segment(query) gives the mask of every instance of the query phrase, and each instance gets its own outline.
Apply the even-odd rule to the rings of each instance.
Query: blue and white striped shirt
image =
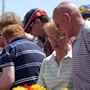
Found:
[[[45,57],[45,55],[41,49],[42,48],[40,48],[34,43],[30,41],[29,41],[24,37],[19,37],[15,38],[14,40],[12,40],[10,44],[6,47],[5,48],[2,52],[0,56],[0,68],[3,68],[9,66],[15,66],[15,84],[14,82],[13,87],[15,86],[19,86],[17,85],[21,86],[25,84],[25,83],[29,85],[35,84],[37,82],[39,73],[40,71],[40,67],[42,62]]]

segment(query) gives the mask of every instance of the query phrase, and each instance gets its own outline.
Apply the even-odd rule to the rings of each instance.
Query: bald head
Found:
[[[59,4],[54,10],[54,12],[65,13],[74,14],[78,12],[79,14],[80,12],[80,11],[78,7],[72,3],[70,2],[63,2]]]
[[[58,30],[62,30],[66,33],[67,37],[69,37],[70,39],[70,37],[75,35],[76,36],[79,30],[81,25],[82,25],[83,21],[83,19],[80,11],[78,7],[74,4],[70,2],[63,2],[61,3],[54,9],[53,14],[53,19],[56,24],[56,26],[60,29]]]

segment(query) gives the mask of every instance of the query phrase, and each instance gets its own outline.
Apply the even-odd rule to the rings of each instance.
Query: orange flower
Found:
[[[24,88],[27,88],[29,90],[33,90],[30,85],[29,87],[26,83],[24,86]]]

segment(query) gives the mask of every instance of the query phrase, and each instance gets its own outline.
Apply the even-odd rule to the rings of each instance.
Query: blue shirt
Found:
[[[20,85],[19,86],[26,84],[25,83],[29,85],[35,84],[37,82],[39,73],[40,71],[40,67],[42,62],[45,57],[45,55],[39,47],[34,43],[30,41],[29,41],[24,37],[18,37],[14,39],[14,41],[13,39],[9,45],[5,47],[0,56],[0,68],[3,68],[9,66],[15,66],[15,84],[14,82],[13,87],[16,86]]]

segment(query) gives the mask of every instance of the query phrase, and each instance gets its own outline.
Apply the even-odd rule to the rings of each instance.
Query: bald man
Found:
[[[72,71],[74,84],[75,90],[90,90],[90,21],[86,20],[85,22],[82,16],[78,7],[72,3],[70,2],[63,2],[61,3],[54,9],[53,14],[53,18],[56,24],[57,28],[60,28],[57,30],[61,30],[64,31],[66,35],[69,39],[73,37],[74,35],[75,39],[72,44]]]

